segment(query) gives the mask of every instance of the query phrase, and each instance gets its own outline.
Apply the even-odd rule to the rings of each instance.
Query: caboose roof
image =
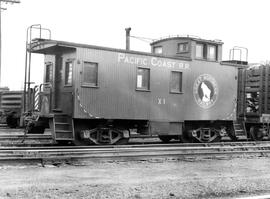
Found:
[[[151,56],[166,58],[182,60],[186,60],[188,61],[192,59],[185,57],[179,57],[167,56],[156,54],[145,52],[129,50],[119,49],[107,47],[92,45],[76,43],[63,41],[56,40],[38,39],[34,39],[28,46],[28,51],[30,51],[34,53],[47,54],[56,54],[57,52],[61,52],[74,51],[78,48],[85,48],[102,50],[109,51],[125,53],[129,53],[133,54]]]
[[[150,44],[151,46],[156,44],[162,42],[170,40],[185,39],[191,40],[199,42],[214,44],[218,45],[222,45],[224,43],[220,40],[210,40],[204,39],[194,36],[188,36],[190,35],[184,36],[180,36],[176,35],[178,36],[170,36],[163,38],[159,39],[155,41]]]

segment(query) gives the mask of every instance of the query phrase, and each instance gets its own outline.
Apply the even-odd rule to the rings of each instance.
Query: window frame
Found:
[[[184,42],[181,42],[177,43],[177,53],[181,54],[182,53],[188,53],[190,50],[190,46],[188,41]],[[187,47],[188,48],[184,51],[180,51],[180,45],[186,45]]]
[[[151,69],[147,67],[139,66],[138,65],[136,72],[136,83],[135,87],[136,89],[134,90],[138,91],[149,92],[151,91],[151,85],[150,81],[151,77]],[[138,85],[138,73],[139,69],[147,70],[149,71],[148,74],[148,88],[139,88]]]
[[[169,93],[176,94],[183,94],[183,72],[181,71],[172,70],[171,72],[170,70],[170,74],[169,89]],[[173,73],[177,73],[180,74],[180,78],[179,85],[180,83],[179,88],[180,88],[179,91],[173,90],[172,89],[172,79]]]
[[[52,83],[53,81],[53,62],[45,62],[45,74],[44,83]],[[50,72],[48,75],[48,70],[47,66],[50,66]],[[50,74],[51,72],[51,76]]]
[[[81,83],[81,87],[97,88],[99,88],[99,63],[85,60],[85,61],[82,62],[82,72]],[[97,64],[96,65],[96,82],[95,84],[88,82],[84,82],[85,67],[85,63]]]
[[[205,43],[200,42],[196,42],[195,49],[195,58],[198,59],[203,60],[207,60],[207,44]],[[197,54],[197,45],[201,45],[202,47],[202,57],[198,57]]]
[[[195,59],[208,61],[213,62],[218,62],[218,46],[217,44],[207,43],[200,42],[196,42],[195,47]],[[197,57],[197,45],[202,45],[202,57]],[[215,54],[214,58],[210,58],[209,56],[211,46],[212,47],[216,48],[215,49]]]
[[[207,47],[207,60],[212,61],[217,61],[217,46],[213,44],[208,44]],[[211,58],[210,57],[210,47],[214,47],[214,52],[215,54],[213,59]]]
[[[163,46],[154,46],[153,48],[153,52],[154,54],[159,54],[157,55],[163,54]],[[159,48],[161,49],[161,53],[156,53],[155,50],[155,49]]]
[[[64,85],[65,87],[69,87],[73,85],[73,79],[74,65],[74,59],[68,59],[63,63],[65,63],[64,66]],[[66,80],[67,80],[66,77],[67,79],[66,70],[67,69],[66,66],[67,63],[71,63],[72,65],[71,81],[71,83],[67,83]]]

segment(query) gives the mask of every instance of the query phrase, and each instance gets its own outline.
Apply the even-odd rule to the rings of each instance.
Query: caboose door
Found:
[[[61,99],[59,106],[63,112],[71,116],[73,112],[73,81],[74,59],[72,58],[63,58],[62,69],[62,80],[60,85],[59,83],[59,94],[58,98]]]
[[[53,86],[53,102],[54,100],[53,107],[55,109],[61,109],[61,88],[63,85],[63,78],[61,72],[63,70],[62,65],[63,65],[63,61],[62,56],[58,55],[56,55],[55,62],[55,76]]]
[[[61,111],[66,114],[71,115],[73,110],[73,94],[72,96],[73,88],[73,83],[72,85],[73,79],[73,69],[74,59],[67,57],[59,55],[56,55],[55,62],[55,76],[53,86],[53,109],[60,111]]]

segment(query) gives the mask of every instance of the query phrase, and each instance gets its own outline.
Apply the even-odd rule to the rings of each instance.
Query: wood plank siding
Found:
[[[148,119],[166,121],[178,121],[182,118],[183,94],[172,94],[169,92],[170,76],[170,71],[173,70],[184,72],[188,69],[180,69],[176,67],[169,69],[166,66],[162,67],[154,66],[150,64],[152,56],[146,56],[126,53],[119,55],[120,52],[115,52],[95,49],[79,48],[77,50],[77,65],[75,71],[74,78],[76,82],[76,89],[80,99],[81,107],[79,104],[77,99],[76,101],[75,112],[75,117],[81,118],[88,117],[88,115],[82,111],[82,107],[93,116],[112,119]],[[83,85],[82,80],[84,61],[98,63],[98,83],[97,87],[88,87]],[[138,67],[146,68],[150,69],[150,91],[142,91],[136,90],[137,73]],[[124,59],[120,60],[118,57],[122,55],[132,59],[143,59],[147,61],[147,64],[138,64],[126,63]],[[180,62],[184,64],[188,62],[185,61],[159,58],[160,61]]]
[[[61,81],[54,81],[54,91],[63,93],[59,96],[53,96],[60,99],[61,103],[55,103],[65,112],[67,112],[75,118],[88,119],[100,118],[111,119],[117,119],[142,120],[179,122],[187,120],[234,120],[236,115],[237,81],[238,71],[237,67],[230,65],[224,63],[220,64],[219,60],[212,61],[179,57],[168,57],[161,55],[101,47],[56,41],[45,41],[49,44],[54,42],[55,46],[49,46],[49,48],[37,48],[36,52],[56,54],[61,57],[62,63],[58,70],[61,70],[57,76],[62,78]],[[146,69],[150,71],[149,90],[141,90],[135,89],[138,83],[137,74],[138,68]],[[84,84],[83,77],[85,73],[83,67],[85,62],[96,67],[90,70],[97,71],[97,78],[90,76],[98,83],[90,84]],[[172,72],[178,72],[182,78],[181,84],[182,88],[177,92],[171,92],[170,88]],[[72,75],[72,85],[64,85],[65,77],[65,62],[71,59],[73,64]],[[209,83],[208,88],[212,99],[206,103],[202,102],[202,82]],[[61,64],[59,60],[55,63]],[[52,59],[49,54],[48,58]]]

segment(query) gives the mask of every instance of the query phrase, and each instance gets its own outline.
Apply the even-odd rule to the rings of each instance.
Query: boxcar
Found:
[[[270,76],[269,68],[269,64],[259,64],[251,65],[239,71],[239,80],[238,91],[239,95],[238,100],[238,111],[237,117],[238,123],[241,128],[245,132],[248,139],[255,140],[261,140],[266,137],[269,139],[270,135],[269,133],[270,121],[270,114],[269,91],[269,74]]]

